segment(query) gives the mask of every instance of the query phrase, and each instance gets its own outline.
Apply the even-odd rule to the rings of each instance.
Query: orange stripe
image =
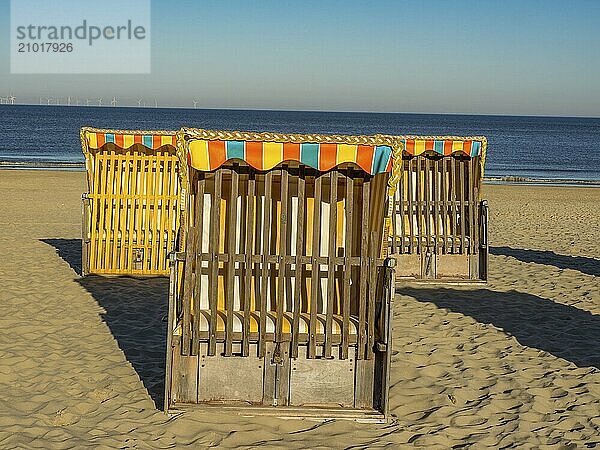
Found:
[[[452,154],[452,149],[453,141],[449,140],[445,140],[444,143],[444,155],[447,156]]]
[[[213,170],[221,166],[226,160],[225,141],[208,141],[208,150],[209,156],[210,170]]]
[[[121,148],[125,147],[124,146],[124,138],[122,134],[115,134],[115,145]]]
[[[468,140],[469,141],[465,141],[463,145],[463,151],[466,155],[470,156],[471,155],[472,141]]]
[[[287,160],[300,161],[300,144],[298,143],[284,143],[283,146],[283,156],[284,160]]]
[[[414,155],[415,151],[415,141],[413,140],[406,140],[405,148],[406,152],[412,155]]]
[[[321,143],[319,150],[319,169],[322,171],[329,170],[335,166],[337,162],[337,144]]]
[[[246,141],[246,162],[253,167],[259,170],[263,169],[263,142],[256,142]]]
[[[137,144],[141,144],[142,142],[142,135],[138,134],[134,135],[134,143]]]
[[[153,135],[153,144],[152,149],[156,149],[160,147],[161,145],[161,140],[162,142],[161,136],[157,135]]]
[[[374,149],[376,147],[369,145],[358,145],[357,154],[357,163],[362,169],[368,173],[372,172],[371,171],[373,161]]]
[[[100,148],[106,143],[105,138],[105,134],[103,133],[96,133],[97,141],[97,148]]]
[[[426,140],[425,145],[425,151],[433,151],[434,149],[434,140]]]

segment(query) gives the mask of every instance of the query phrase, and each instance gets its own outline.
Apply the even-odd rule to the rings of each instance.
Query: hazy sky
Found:
[[[152,74],[144,75],[10,75],[9,48],[9,0],[0,0],[0,28],[4,36],[0,42],[0,97],[12,91],[20,102],[38,103],[40,96],[119,98],[119,104],[137,104],[137,97],[156,98],[161,106],[192,106],[192,99],[200,100],[198,107],[370,111],[600,116],[600,0],[421,0],[359,1],[343,0],[152,1]]]

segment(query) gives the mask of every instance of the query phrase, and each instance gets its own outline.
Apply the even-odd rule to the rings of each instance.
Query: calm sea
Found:
[[[0,109],[0,167],[21,167],[82,169],[83,161],[79,139],[79,128],[86,125],[102,128],[135,129],[177,129],[183,126],[218,129],[312,133],[369,134],[486,135],[489,141],[486,178],[516,177],[533,181],[552,180],[556,181],[600,183],[600,119],[594,118],[521,117],[503,116],[416,114],[311,112],[235,110],[89,107],[2,105]]]

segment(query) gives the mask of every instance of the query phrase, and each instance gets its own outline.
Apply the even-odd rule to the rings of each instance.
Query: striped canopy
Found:
[[[448,156],[454,154],[461,153],[470,157],[477,157],[481,155],[484,138],[478,138],[442,137],[424,137],[413,136],[409,137],[400,137],[404,145],[404,152],[413,156],[417,156],[426,152],[433,152],[441,155]]]
[[[112,143],[123,149],[127,149],[136,144],[141,144],[149,149],[154,150],[166,145],[176,146],[176,133],[167,131],[163,132],[129,131],[121,131],[109,132],[102,130],[96,130],[84,129],[85,137],[89,149],[99,149],[107,143]]]
[[[230,159],[238,159],[243,161],[258,170],[268,170],[285,161],[294,161],[321,171],[327,171],[341,164],[348,163],[354,163],[367,173],[374,175],[379,173],[388,172],[391,168],[391,158],[392,150],[390,146],[382,145],[368,145],[341,143],[330,143],[308,142],[299,143],[291,142],[271,142],[228,140],[211,140],[202,139],[189,141],[188,160],[189,165],[200,171],[213,171]]]

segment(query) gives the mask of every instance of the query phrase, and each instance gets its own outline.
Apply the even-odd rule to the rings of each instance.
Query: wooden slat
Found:
[[[285,302],[284,293],[286,274],[286,256],[288,228],[292,223],[288,216],[289,178],[288,168],[284,165],[281,171],[280,184],[281,192],[280,201],[281,201],[279,241],[279,251],[278,280],[276,306],[277,315],[276,320],[276,335],[275,342],[282,342],[284,303]]]
[[[128,263],[129,259],[129,223],[133,201],[132,196],[132,186],[133,182],[132,175],[132,165],[133,155],[129,154],[128,153],[125,164],[126,179],[125,183],[126,189],[126,198],[124,204],[123,214],[124,216],[120,226],[121,234],[121,244],[120,269],[124,272],[129,272],[130,268]]]
[[[448,201],[449,197],[448,184],[447,186],[448,170],[448,162],[447,158],[443,158],[441,161],[442,170],[441,171],[442,197],[441,195],[442,204],[443,236],[443,253],[446,254],[448,253],[448,229],[449,225],[448,220],[448,211],[449,205]]]
[[[305,177],[304,168],[300,166],[298,178],[298,202],[296,242],[295,273],[295,283],[292,330],[292,358],[298,358],[298,346],[301,300],[301,294],[303,274],[303,266],[301,259],[305,253],[304,248],[305,228]]]
[[[218,258],[220,239],[220,218],[222,182],[222,169],[218,169],[215,174],[214,180],[214,191],[213,200],[211,206],[211,230],[209,238],[209,252],[211,259],[209,263],[209,298],[210,310],[209,341],[208,356],[214,356],[216,352],[216,338],[218,295],[218,281],[219,263]]]
[[[157,215],[158,215],[158,199],[159,201],[158,182],[159,162],[156,154],[150,161],[151,178],[152,182],[151,196],[150,196],[152,205],[150,227],[152,239],[151,244],[151,262],[150,271],[156,271],[158,266],[158,255],[161,251],[158,247],[158,236],[159,231]]]
[[[134,223],[137,199],[136,201],[137,178],[138,168],[137,169],[138,159],[138,152],[134,150],[132,156],[130,175],[130,198],[128,210],[126,227],[127,233],[127,252],[125,265],[128,271],[132,271],[133,259],[133,241],[135,222]]]
[[[359,316],[358,339],[358,346],[357,359],[365,359],[365,347],[367,339],[366,332],[366,317],[367,290],[369,263],[369,233],[364,231],[369,230],[369,211],[370,189],[370,180],[364,179],[362,189],[362,214],[360,226],[361,226],[361,243],[360,256],[361,260],[360,271],[360,279],[359,288],[360,292],[359,299]]]
[[[255,191],[256,184],[254,174],[252,171],[249,175],[247,198],[246,230],[245,253],[245,287],[243,295],[243,306],[244,315],[242,351],[242,356],[248,356],[249,352],[250,336],[250,321],[251,299],[253,268],[252,256],[255,251],[253,238],[255,233],[254,229],[255,219]]]
[[[191,301],[193,286],[193,264],[195,257],[194,239],[195,229],[194,227],[188,227],[188,233],[186,237],[186,254],[184,272],[184,286],[182,303],[183,311],[182,336],[181,351],[183,355],[188,355],[190,351],[190,344],[192,335],[191,330],[192,326],[191,319]]]
[[[324,348],[324,358],[331,358],[332,354],[333,315],[333,310],[335,298],[335,274],[336,266],[334,258],[336,256],[337,242],[337,219],[338,175],[337,171],[333,170],[328,177],[330,180],[330,201],[329,230],[328,253],[328,263],[326,309],[325,337]]]
[[[452,254],[456,254],[456,239],[458,232],[458,228],[457,213],[458,211],[456,201],[456,164],[455,157],[450,157],[450,181],[451,203],[451,221],[452,225],[451,228],[452,250]]]
[[[474,191],[473,162],[473,158],[467,162],[468,172],[468,190],[469,232],[469,253],[474,255],[475,251],[475,237],[477,233],[475,224],[474,203],[473,197],[474,195]]]
[[[405,221],[405,201],[404,196],[405,170],[405,166],[404,161],[402,161],[400,173],[400,178],[397,189],[399,193],[400,213],[400,242],[399,253],[404,253]]]
[[[407,161],[408,167],[408,212],[409,234],[409,253],[412,254],[416,253],[416,250],[414,246],[414,224],[413,197],[414,188],[413,183],[413,172],[414,174],[413,158],[411,158]]]
[[[349,335],[349,320],[350,316],[351,296],[352,266],[349,259],[352,257],[353,235],[353,220],[354,198],[354,182],[352,169],[348,169],[346,176],[345,221],[344,264],[344,279],[342,305],[342,340],[341,359],[348,359]]]
[[[310,314],[309,323],[309,336],[308,359],[315,358],[316,354],[317,315],[318,309],[318,300],[320,281],[320,264],[315,258],[320,256],[321,213],[322,181],[323,175],[316,174],[315,183],[314,200],[313,223],[312,246],[312,264],[310,306],[309,309]]]
[[[440,229],[439,225],[441,220],[439,207],[441,199],[440,195],[441,195],[440,183],[438,178],[439,172],[439,163],[438,159],[433,159],[433,185],[432,190],[434,198],[433,197],[434,205],[434,212],[433,223],[434,229],[433,233],[434,241],[434,253],[437,254],[439,253],[439,241]]]
[[[102,208],[100,206],[101,204],[100,195],[97,188],[102,188],[103,184],[100,184],[99,179],[101,176],[101,169],[102,161],[98,154],[94,154],[94,179],[92,187],[90,185],[90,190],[93,195],[90,200],[91,217],[90,228],[90,235],[89,268],[90,272],[96,271],[97,250],[99,246],[98,237],[98,225],[100,222],[99,215]]]
[[[225,227],[228,233],[226,240],[228,243],[227,253],[229,254],[230,260],[227,264],[227,275],[226,298],[225,306],[227,311],[226,322],[226,327],[225,356],[231,356],[232,352],[233,327],[234,305],[235,263],[231,256],[236,253],[237,217],[237,201],[239,186],[239,175],[237,171],[237,164],[234,165],[231,171],[231,180],[229,217],[227,217],[227,221]]]
[[[428,251],[431,246],[432,235],[431,224],[431,204],[430,200],[431,188],[431,176],[430,172],[431,166],[430,161],[428,157],[424,157],[424,184],[423,188],[424,200],[424,208],[425,212],[424,216],[425,222],[425,239],[426,251]]]
[[[195,237],[194,273],[195,273],[193,301],[194,299],[194,311],[192,333],[192,355],[197,355],[199,350],[200,314],[200,303],[202,284],[202,262],[198,259],[197,255],[203,252],[202,245],[204,232],[203,227],[204,204],[205,182],[205,177],[203,173],[197,173],[198,178],[196,184],[194,215]]]
[[[158,225],[159,235],[157,241],[158,248],[157,265],[157,272],[163,271],[165,267],[166,256],[164,251],[166,242],[165,241],[166,221],[165,223],[166,209],[166,204],[168,192],[167,188],[168,184],[167,180],[168,176],[167,174],[168,166],[167,152],[164,150],[160,154],[159,160],[160,164],[160,192],[158,214]]]
[[[104,257],[103,262],[102,269],[106,271],[110,263],[109,263],[111,255],[113,234],[113,229],[112,222],[114,215],[113,199],[114,193],[114,181],[116,169],[115,156],[114,150],[111,150],[108,156],[109,160],[109,171],[107,185],[106,201],[107,207],[105,215],[105,224],[104,224],[106,236],[105,241]]]
[[[115,160],[115,176],[113,193],[115,198],[115,205],[113,211],[113,218],[112,222],[113,234],[113,239],[112,252],[107,269],[117,271],[117,263],[119,255],[120,246],[119,237],[121,209],[121,200],[123,188],[123,172],[122,168],[123,160],[123,154],[117,153]]]
[[[268,171],[265,176],[265,197],[263,213],[262,247],[263,263],[262,261],[261,282],[259,340],[259,357],[264,357],[266,346],[266,330],[267,308],[267,298],[269,295],[268,283],[269,275],[269,264],[265,258],[270,253],[271,223],[272,195],[273,171]]]
[[[167,223],[168,237],[167,245],[168,253],[174,249],[174,241],[176,237],[177,229],[177,217],[179,213],[178,208],[178,196],[179,192],[178,187],[177,163],[176,159],[169,155],[170,163],[171,161],[169,176],[170,182],[168,194],[171,196],[168,211],[168,219]]]
[[[465,165],[464,161],[460,161],[459,167],[460,171],[460,219],[461,239],[460,250],[461,254],[466,254],[465,243],[466,237],[466,233],[465,216],[467,211],[465,204],[466,197],[465,186]]]
[[[471,162],[473,166],[472,172],[473,174],[473,203],[474,215],[473,222],[475,227],[472,232],[474,238],[474,242],[473,246],[474,250],[474,254],[479,253],[480,235],[479,230],[479,226],[481,218],[481,210],[479,202],[480,197],[479,194],[479,179],[480,175],[479,168],[479,158],[473,158]]]
[[[417,239],[416,244],[418,253],[423,253],[423,249],[422,247],[423,243],[424,225],[423,221],[424,217],[423,186],[423,184],[421,181],[422,170],[421,157],[416,157],[416,181],[415,185],[416,195],[416,202],[417,235]]]
[[[369,262],[369,283],[367,301],[367,348],[366,359],[372,359],[374,355],[373,350],[375,337],[374,333],[375,329],[375,306],[377,290],[377,268],[378,244],[380,237],[379,233],[375,231],[370,233]]]
[[[145,211],[145,194],[147,186],[146,185],[146,178],[145,174],[146,170],[147,159],[143,153],[139,161],[138,182],[138,193],[139,197],[135,211],[135,248],[144,250],[144,261],[142,265],[142,270],[145,266],[145,258],[147,255],[145,251],[144,241],[144,237],[142,233]]]
[[[153,190],[152,180],[150,174],[152,173],[151,158],[146,155],[145,160],[144,178],[145,180],[145,193],[144,198],[145,198],[143,230],[144,259],[142,269],[144,272],[150,270],[151,266],[151,239],[150,241],[151,233],[151,201],[152,199],[151,194]]]
[[[129,209],[130,183],[130,166],[131,156],[128,154],[124,156],[121,169],[123,172],[122,198],[120,211],[119,222],[120,241],[118,262],[117,263],[120,273],[127,273],[126,262],[127,234],[126,221]]]

